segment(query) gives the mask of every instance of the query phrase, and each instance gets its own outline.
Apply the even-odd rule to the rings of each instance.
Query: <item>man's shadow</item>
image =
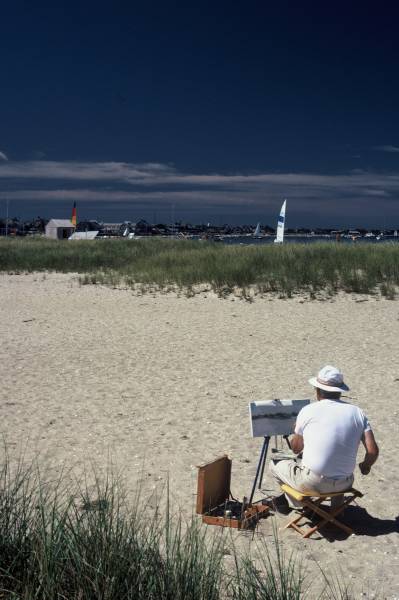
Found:
[[[360,536],[368,536],[375,537],[381,535],[387,535],[391,533],[399,533],[399,515],[394,519],[380,519],[369,514],[366,509],[359,506],[348,506],[343,515],[338,515],[337,518],[352,529],[354,534]],[[329,524],[321,529],[320,534],[326,539],[331,542],[347,539],[351,535],[331,524]]]

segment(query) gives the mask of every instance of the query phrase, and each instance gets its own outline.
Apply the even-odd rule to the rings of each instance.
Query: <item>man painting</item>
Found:
[[[308,381],[315,389],[317,401],[304,407],[298,414],[291,446],[296,454],[303,453],[301,464],[294,460],[284,460],[271,464],[271,471],[278,482],[287,484],[299,491],[313,490],[322,493],[345,491],[352,488],[357,452],[361,440],[367,452],[359,467],[362,474],[367,475],[378,457],[379,450],[367,418],[361,409],[341,400],[341,393],[350,390],[344,382],[342,373],[335,367],[328,365],[320,370],[317,377],[313,377]],[[282,496],[273,499],[272,503],[278,509],[282,510],[297,506],[293,498]],[[342,496],[335,496],[332,500],[333,507],[342,503]]]

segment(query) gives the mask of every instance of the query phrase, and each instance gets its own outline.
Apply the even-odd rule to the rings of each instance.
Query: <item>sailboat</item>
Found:
[[[255,238],[260,238],[261,236],[261,231],[260,222],[258,222],[254,231],[253,236]]]
[[[285,216],[286,206],[286,200],[284,200],[284,201],[281,208],[277,226],[277,234],[274,243],[283,243],[284,237]]]

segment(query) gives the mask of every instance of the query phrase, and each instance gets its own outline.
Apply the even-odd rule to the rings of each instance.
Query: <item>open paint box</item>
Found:
[[[233,498],[230,491],[231,481],[232,461],[227,456],[223,456],[213,461],[198,467],[197,501],[196,510],[197,514],[202,515],[202,521],[207,524],[240,529],[247,529],[254,528],[261,517],[265,517],[270,508],[259,503],[249,504],[245,501],[241,502]]]

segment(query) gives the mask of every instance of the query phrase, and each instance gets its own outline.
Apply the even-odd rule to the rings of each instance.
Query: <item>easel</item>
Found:
[[[264,439],[258,463],[255,477],[249,501],[249,504],[252,504],[253,499],[255,492],[257,484],[258,483],[258,489],[261,489],[262,482],[263,478],[267,455],[270,439],[271,436],[264,436]],[[287,435],[282,435],[283,439],[285,440],[287,444],[289,449],[291,450],[291,446]],[[259,484],[258,482],[259,478]]]

